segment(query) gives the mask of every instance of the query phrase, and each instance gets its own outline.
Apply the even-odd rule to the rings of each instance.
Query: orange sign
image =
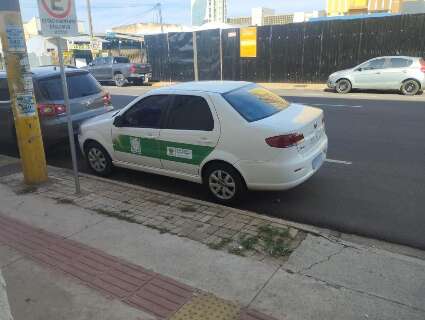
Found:
[[[240,57],[243,58],[256,58],[257,56],[257,28],[255,27],[249,27],[247,28],[241,28],[240,31]]]

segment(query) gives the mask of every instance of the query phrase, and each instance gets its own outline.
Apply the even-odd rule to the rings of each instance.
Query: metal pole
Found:
[[[198,62],[197,46],[197,42],[196,31],[194,31],[193,34],[193,49],[194,55],[193,59],[194,71],[194,79],[195,81],[199,81],[199,77]]]
[[[92,16],[91,9],[91,0],[86,0],[87,4],[88,18],[89,26],[89,30],[90,36],[92,39],[94,35],[93,30]]]
[[[159,3],[157,4],[159,16],[161,29],[161,33],[164,33],[163,19],[162,14],[162,7],[161,3]]]
[[[222,36],[222,29],[219,29],[220,41],[220,80],[223,80],[223,53]]]
[[[63,51],[61,45],[61,38],[57,38],[57,42],[58,52],[60,67],[61,76],[64,101],[66,108],[67,113],[68,131],[70,147],[74,176],[76,193],[79,194],[81,191],[79,179],[77,160],[76,153],[74,134],[72,121],[70,104],[69,100],[69,96],[65,71],[63,56]]]

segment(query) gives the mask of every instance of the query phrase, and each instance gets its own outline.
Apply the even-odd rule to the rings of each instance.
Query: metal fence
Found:
[[[195,79],[195,72],[198,72],[198,80],[224,79],[229,80],[243,80],[259,82],[318,82],[325,81],[331,72],[352,67],[366,60],[377,56],[394,55],[425,56],[425,14],[399,15],[390,17],[324,21],[257,27],[257,58],[240,58],[240,29],[211,30],[192,32],[173,33],[145,36],[148,61],[152,64],[154,80],[189,81]],[[193,40],[196,35],[195,47]],[[193,61],[197,61],[196,67]]]

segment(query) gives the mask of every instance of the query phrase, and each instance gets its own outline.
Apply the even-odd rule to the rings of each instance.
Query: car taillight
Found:
[[[66,114],[66,106],[61,104],[38,104],[37,107],[40,116],[43,117],[52,117]]]
[[[130,72],[132,73],[136,73],[136,65],[132,64],[130,67]]]
[[[300,133],[294,133],[292,134],[282,135],[271,137],[270,137],[265,140],[268,145],[275,148],[288,148],[296,145],[301,141],[304,139],[304,135]]]
[[[421,69],[420,67],[421,72],[425,73],[425,59],[421,59],[420,61],[421,67]]]
[[[107,92],[106,92],[103,97],[103,99],[102,97],[105,108],[106,106],[110,106],[111,104],[111,97],[109,93]]]

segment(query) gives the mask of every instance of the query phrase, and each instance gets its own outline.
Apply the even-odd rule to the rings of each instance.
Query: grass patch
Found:
[[[220,250],[222,249],[230,243],[233,240],[225,238],[227,239],[222,239],[218,242],[213,242],[208,244],[208,247],[211,249],[216,250]]]
[[[248,250],[249,251],[254,250],[256,244],[258,243],[259,239],[258,237],[250,236],[242,235],[239,240],[239,244],[244,250]]]
[[[289,237],[289,229],[282,230],[268,225],[258,227],[258,238],[260,239],[259,243],[262,248],[264,252],[273,257],[283,257],[288,255],[293,252],[290,248],[290,244],[291,240]]]

